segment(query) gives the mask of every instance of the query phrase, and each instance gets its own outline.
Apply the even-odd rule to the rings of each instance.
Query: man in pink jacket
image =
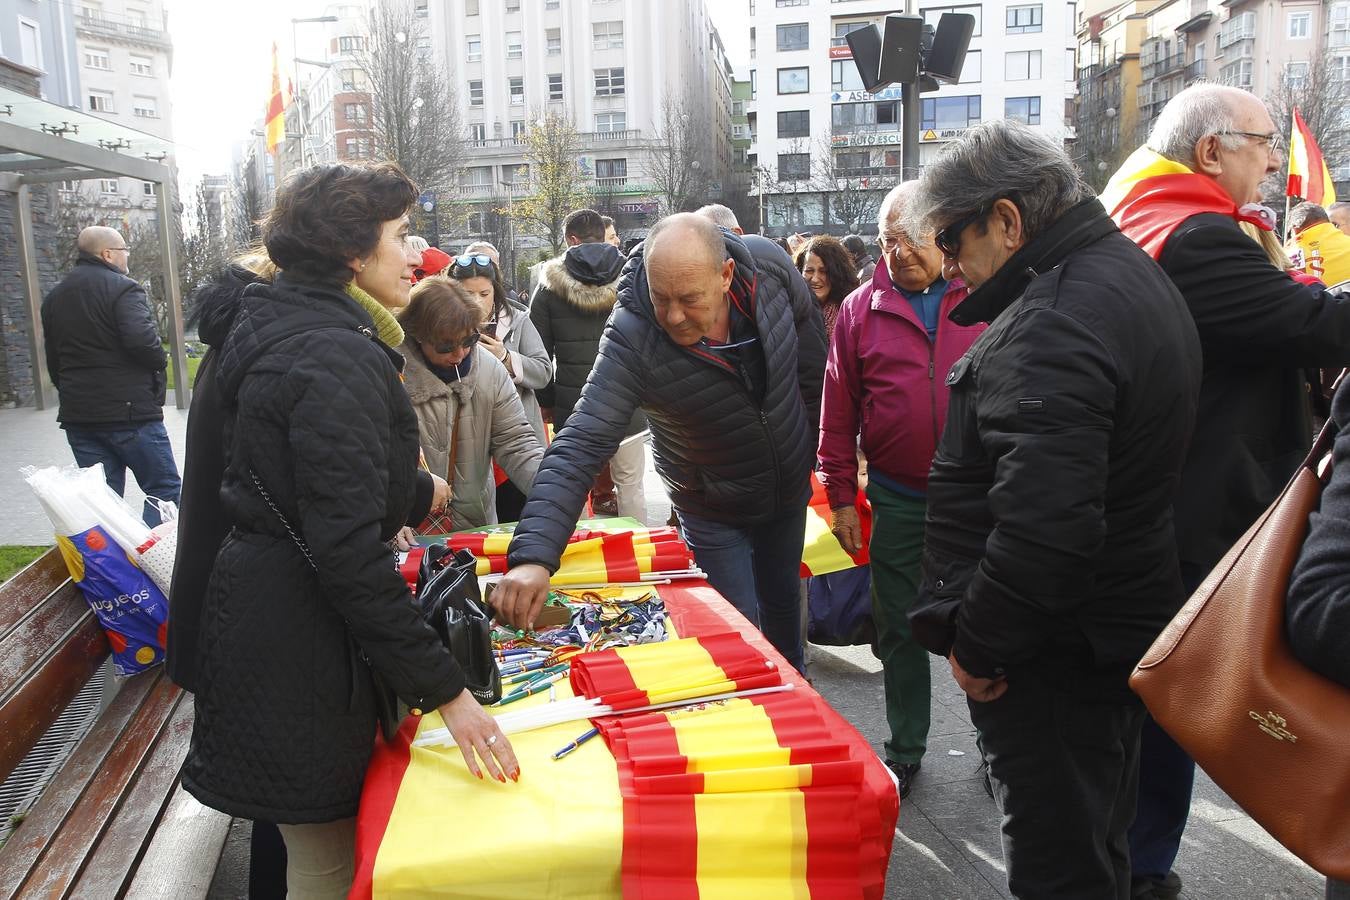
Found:
[[[857,552],[862,540],[857,508],[859,435],[868,467],[867,495],[873,510],[871,553],[873,614],[884,673],[885,699],[890,736],[883,749],[886,762],[898,778],[900,797],[908,794],[926,748],[930,717],[930,682],[927,652],[913,641],[907,617],[918,587],[928,472],[947,416],[946,372],[967,350],[984,327],[959,327],[947,315],[968,293],[962,281],[942,278],[942,255],[928,235],[916,241],[902,228],[904,206],[913,181],[895,187],[881,203],[878,222],[882,260],[872,277],[844,300],[836,321],[825,374],[819,447],[820,472],[832,509],[832,530],[846,551]]]

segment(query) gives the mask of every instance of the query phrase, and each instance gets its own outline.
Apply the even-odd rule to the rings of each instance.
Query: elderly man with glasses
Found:
[[[943,257],[928,234],[916,240],[902,226],[902,213],[916,182],[906,182],[890,190],[878,212],[878,230],[882,259],[869,280],[844,299],[835,323],[825,374],[819,454],[821,475],[832,510],[832,528],[842,547],[851,554],[861,550],[862,537],[857,504],[859,447],[867,462],[867,494],[874,515],[870,546],[873,615],[883,672],[889,736],[884,745],[884,758],[897,777],[901,798],[907,797],[924,754],[930,721],[930,678],[926,651],[913,640],[907,617],[917,592],[928,474],[947,411],[946,371],[967,351],[984,326],[959,326],[947,317],[967,295],[963,281],[942,277]]]
[[[124,492],[126,471],[130,467],[146,497],[178,502],[181,484],[163,420],[167,360],[143,286],[127,275],[130,250],[120,231],[104,226],[84,227],[77,238],[78,258],[74,269],[43,299],[41,315],[49,374],[61,397],[58,417],[79,467],[102,463],[107,484],[120,495]],[[147,498],[142,515],[148,525],[160,524],[159,510]]]
[[[1130,875],[1126,832],[1134,813],[1136,761],[1144,709],[1127,687],[1128,674],[1183,600],[1170,507],[1193,422],[1200,381],[1200,347],[1184,301],[1157,265],[1118,231],[1058,143],[1021,124],[997,120],[974,128],[926,168],[911,204],[910,219],[936,231],[935,242],[972,292],[950,315],[959,325],[990,324],[947,375],[949,417],[929,476],[921,593],[911,621],[922,645],[947,657],[977,727],[1002,818],[1003,850],[1011,893],[1017,897],[1129,898]]]
[[[1283,165],[1281,133],[1262,100],[1241,89],[1208,84],[1190,87],[1171,99],[1156,121],[1146,145],[1135,152],[1112,179],[1101,199],[1124,233],[1155,258],[1185,299],[1198,331],[1203,352],[1204,375],[1194,435],[1183,470],[1176,504],[1177,534],[1184,583],[1191,592],[1276,496],[1307,453],[1311,437],[1306,371],[1350,364],[1350,304],[1319,286],[1300,283],[1272,263],[1260,246],[1239,228],[1244,221],[1270,231],[1275,216],[1261,205],[1263,180],[1278,176]],[[1189,810],[1194,764],[1151,720],[1144,727],[1138,818],[1130,833],[1132,861],[1138,897],[1171,898],[1181,890],[1172,867]]]

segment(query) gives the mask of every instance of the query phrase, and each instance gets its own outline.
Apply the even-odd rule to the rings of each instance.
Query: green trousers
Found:
[[[925,501],[889,490],[870,482],[865,491],[874,511],[870,550],[872,577],[872,607],[884,677],[885,704],[890,736],[884,745],[886,760],[899,763],[918,763],[924,755],[930,723],[930,672],[927,652],[914,641],[907,615],[916,600],[924,535]]]

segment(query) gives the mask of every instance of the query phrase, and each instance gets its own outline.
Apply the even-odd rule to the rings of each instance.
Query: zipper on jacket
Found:
[[[930,419],[933,432],[935,449],[940,439],[938,423],[935,374],[935,347],[936,341],[929,341],[929,353],[928,376],[930,384]]]

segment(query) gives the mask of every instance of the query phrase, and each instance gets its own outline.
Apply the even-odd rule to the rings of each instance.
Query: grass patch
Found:
[[[0,545],[0,584],[8,580],[19,571],[48,550],[50,546]]]
[[[195,383],[197,372],[202,360],[201,355],[193,356],[189,355],[186,360],[188,379],[188,384],[191,385]],[[166,368],[166,389],[171,391],[175,388],[173,365],[171,359]],[[164,347],[166,354],[172,354],[169,347],[166,343]]]

